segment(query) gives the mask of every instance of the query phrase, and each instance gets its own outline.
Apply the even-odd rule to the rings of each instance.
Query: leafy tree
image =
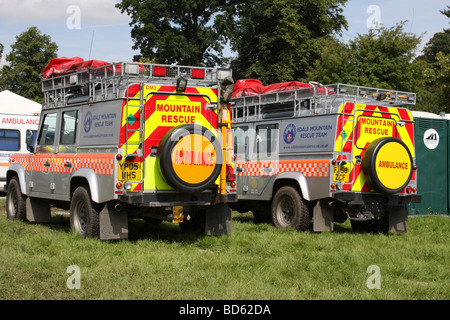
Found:
[[[136,61],[142,57],[150,60],[154,59],[159,63],[175,63],[189,65],[199,65],[212,66],[223,63],[222,51],[226,40],[226,35],[221,31],[222,15],[227,0],[212,0],[208,1],[200,0],[167,1],[162,0],[122,0],[116,6],[131,17],[131,24],[132,28],[131,35],[134,40],[133,49],[140,49],[140,55],[133,57]]]
[[[447,6],[447,9],[441,10],[440,12],[445,15],[449,18],[450,18],[450,6]]]
[[[436,57],[438,52],[443,52],[445,55],[450,54],[450,29],[444,29],[443,32],[439,32],[434,34],[433,36],[426,45],[423,51],[423,55],[417,59],[425,59],[427,62],[432,63],[436,62]],[[447,10],[441,10],[440,12],[449,18],[450,18],[450,6],[447,6]]]
[[[450,54],[445,54],[442,52],[438,52],[436,55],[436,62],[431,65],[430,67],[425,70],[424,75],[428,81],[430,94],[428,103],[426,105],[426,110],[434,113],[438,113],[442,111],[450,114]]]
[[[372,29],[366,34],[359,34],[347,44],[340,43],[336,40],[329,41],[327,46],[322,50],[320,59],[316,60],[307,73],[308,78],[324,83],[337,82],[343,82],[357,85],[387,88],[408,91],[415,89],[416,83],[413,75],[417,73],[420,68],[424,69],[423,65],[412,65],[414,53],[420,42],[421,37],[403,31],[405,21],[390,28],[382,27],[378,29]]]
[[[414,86],[412,76],[411,63],[415,56],[415,51],[420,43],[421,37],[403,31],[406,21],[389,28],[371,29],[367,35],[358,35],[355,40],[350,41],[350,49],[352,53],[355,66],[355,71],[360,83],[366,85],[379,87],[394,88],[400,90],[411,90]]]
[[[313,81],[317,81],[323,84],[342,83],[348,83],[350,84],[359,83],[355,72],[353,72],[354,66],[352,63],[352,56],[348,45],[341,42],[336,39],[321,39],[321,45],[322,49],[319,59],[312,63],[310,69],[306,73],[306,77],[301,79],[303,82]]]
[[[348,27],[340,7],[348,0],[306,0],[302,1],[290,0],[249,0],[244,2],[236,0],[213,0],[209,1],[197,0],[172,1],[152,0],[123,0],[116,6],[131,16],[132,36],[134,43],[133,49],[140,49],[140,55],[134,59],[144,58],[153,59],[160,63],[177,63],[195,65],[200,64],[209,66],[216,65],[224,65],[228,60],[222,53],[225,45],[229,40],[232,48],[238,55],[231,65],[234,71],[235,77],[257,77],[266,82],[290,80],[303,75],[312,59],[317,57],[320,47],[316,40]]]
[[[444,111],[450,114],[450,29],[444,29],[443,32],[438,32],[432,37],[423,50],[423,55],[417,58],[413,63],[426,62],[426,66],[421,74],[416,79],[424,79],[424,87],[423,94],[419,95],[422,98],[420,102],[420,107],[425,110],[430,112],[437,113]],[[440,10],[441,13],[450,18],[450,6],[445,10]]]
[[[238,77],[257,78],[263,82],[270,83],[297,79],[304,76],[309,66],[320,54],[321,43],[320,39],[342,31],[347,28],[347,23],[342,13],[342,6],[348,0],[307,0],[303,1],[289,0],[249,0],[234,2],[234,10],[230,12],[236,19],[232,22],[228,18],[228,32],[231,38],[231,47],[238,55],[231,63],[234,72]]]
[[[450,29],[447,29],[442,32],[435,33],[433,37],[429,41],[426,45],[423,51],[423,56],[419,57],[424,59],[430,63],[434,63],[436,60],[436,56],[438,52],[442,52],[445,54],[450,54]]]
[[[0,86],[1,90],[7,89],[22,96],[38,102],[42,102],[41,73],[50,60],[56,57],[56,53],[58,49],[56,43],[52,42],[50,36],[41,33],[37,27],[31,27],[26,31],[16,37],[16,42],[11,47],[11,51],[6,57],[7,64],[0,71]]]

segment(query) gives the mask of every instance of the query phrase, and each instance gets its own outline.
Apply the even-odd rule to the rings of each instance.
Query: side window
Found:
[[[257,126],[256,131],[256,138],[255,149],[258,158],[271,157],[278,154],[278,124],[270,124],[266,125],[261,125]]]
[[[37,132],[36,130],[31,130],[29,129],[25,132],[27,132],[27,135],[32,135],[32,144],[30,145],[28,145],[28,139],[26,140],[27,144],[27,150],[30,152],[32,152],[33,149],[36,144],[36,140]]]
[[[63,145],[68,145],[75,144],[76,133],[78,118],[78,110],[75,110],[71,111],[63,112],[62,117],[62,121],[60,139],[60,144]]]
[[[20,150],[20,133],[18,130],[0,129],[0,150],[9,151],[16,151]]]
[[[54,143],[55,135],[56,131],[56,127],[57,113],[47,113],[49,114],[45,114],[39,135],[38,140],[38,145],[48,146],[52,146]]]
[[[248,143],[249,145],[248,136],[248,128],[249,127],[245,126],[234,127],[234,154],[238,156],[244,156],[246,153],[248,149]]]

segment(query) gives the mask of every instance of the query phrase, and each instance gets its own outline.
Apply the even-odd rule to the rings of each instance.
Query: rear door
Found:
[[[218,119],[217,112],[213,107],[212,103],[217,103],[217,90],[206,88],[186,88],[186,92],[175,92],[176,87],[152,86],[153,91],[146,92],[146,102],[144,112],[144,144],[143,148],[144,168],[144,174],[145,176],[143,189],[148,191],[155,190],[169,190],[173,189],[167,182],[160,169],[159,157],[156,153],[163,137],[172,128],[188,124],[194,124],[202,126],[209,130],[217,136]]]
[[[276,168],[279,158],[279,124],[274,122],[269,123],[259,124],[255,125],[255,135],[253,139],[253,143],[252,150],[250,150],[249,161],[247,165],[246,171],[249,178],[248,184],[249,188],[249,194],[256,195],[261,195],[271,180],[272,176],[276,174]]]
[[[406,124],[401,118],[398,108],[378,106],[368,105],[355,105],[354,118],[356,120],[354,126],[353,157],[355,159],[355,167],[350,179],[353,184],[352,191],[370,191],[371,189],[368,183],[367,175],[363,172],[362,167],[363,160],[367,149],[376,139],[395,137],[409,144],[412,143],[407,132],[411,123]]]
[[[239,196],[246,195],[249,189],[248,185],[249,181],[248,172],[248,166],[250,143],[250,133],[253,126],[252,124],[248,124],[244,125],[233,125],[234,147],[234,153],[236,157],[236,163],[237,185],[237,192]]]

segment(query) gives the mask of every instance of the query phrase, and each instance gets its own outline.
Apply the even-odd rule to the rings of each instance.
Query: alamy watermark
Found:
[[[81,10],[79,6],[75,5],[71,5],[67,7],[66,12],[69,16],[66,20],[66,25],[69,30],[80,29],[81,29]]]
[[[379,6],[377,5],[371,5],[367,7],[366,12],[366,13],[370,15],[366,21],[366,25],[369,30],[374,29],[379,29],[381,26],[381,10]]]
[[[75,265],[72,265],[67,268],[66,273],[71,274],[68,278],[66,282],[67,288],[71,290],[76,289],[80,289],[81,287],[81,271],[79,266]]]
[[[71,5],[67,7],[66,12],[69,16],[66,20],[66,25],[69,30],[81,29],[81,8],[77,5]],[[377,5],[371,5],[366,8],[366,13],[371,15],[366,19],[366,25],[368,29],[379,29],[381,26],[381,8]]]
[[[368,289],[381,289],[381,275],[380,268],[376,265],[371,265],[367,268],[366,273],[371,275],[367,278],[366,285]]]

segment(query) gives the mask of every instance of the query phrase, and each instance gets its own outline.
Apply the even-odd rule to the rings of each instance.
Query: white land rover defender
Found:
[[[139,217],[156,222],[167,221],[178,223],[182,229],[202,228],[208,234],[227,234],[231,232],[231,209],[226,204],[237,200],[235,176],[233,170],[231,116],[227,102],[232,90],[231,70],[210,68],[133,63],[110,63],[94,60],[57,58],[51,61],[45,69],[42,83],[44,99],[37,139],[32,154],[16,154],[11,157],[7,177],[7,218],[43,222],[50,221],[50,207],[55,206],[70,209],[70,225],[83,237],[99,237],[103,239],[119,239],[128,237],[128,217]]]
[[[417,194],[414,140],[414,121],[407,107],[415,104],[415,94],[411,93],[341,84],[323,85],[312,83],[289,82],[264,86],[257,80],[250,79],[236,81],[231,101],[234,135],[234,147],[237,167],[238,203],[232,205],[239,212],[252,211],[256,220],[270,220],[277,228],[292,226],[299,230],[309,229],[313,217],[315,231],[333,230],[335,222],[341,223],[350,218],[353,228],[360,230],[393,231],[406,231],[408,214],[405,205],[409,202],[421,202]]]

